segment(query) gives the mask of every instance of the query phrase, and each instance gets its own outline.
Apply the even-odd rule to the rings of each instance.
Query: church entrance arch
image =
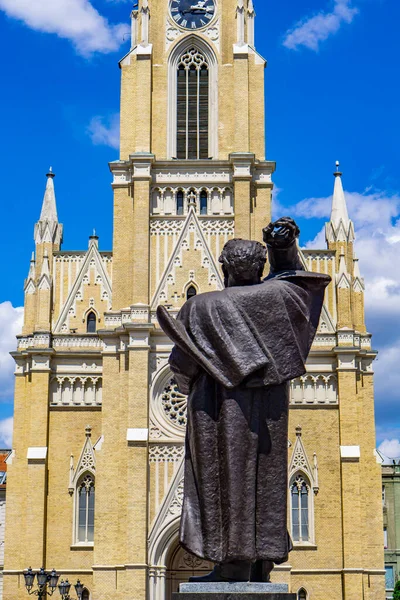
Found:
[[[213,563],[198,558],[190,554],[181,547],[176,536],[167,557],[166,586],[166,600],[172,600],[172,593],[178,592],[180,583],[188,582],[189,577],[205,575],[213,569]]]

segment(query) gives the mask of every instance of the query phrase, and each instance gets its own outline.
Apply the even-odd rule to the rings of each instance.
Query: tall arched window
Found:
[[[96,333],[96,326],[97,322],[96,315],[95,313],[91,311],[88,315],[87,320],[87,333]]]
[[[187,291],[186,298],[187,296],[187,300],[196,296],[197,295],[197,291],[195,287],[194,286],[190,286]]]
[[[197,49],[191,48],[182,55],[178,63],[177,82],[177,159],[209,159],[208,137],[209,121],[209,68],[205,56]]]
[[[89,591],[85,588],[83,591],[82,596],[82,600],[90,600],[90,595]]]
[[[183,191],[178,191],[176,197],[176,211],[177,215],[183,215],[184,213],[184,195]]]
[[[309,512],[309,495],[310,487],[302,476],[298,475],[291,485],[292,538],[294,542],[310,542]]]
[[[80,543],[94,542],[94,520],[95,498],[95,483],[93,475],[87,473],[82,476],[77,487],[78,496],[77,509],[77,541]]]
[[[297,600],[307,600],[308,597],[307,594],[306,590],[303,588],[302,588],[298,591],[297,596]]]
[[[203,190],[200,195],[200,214],[203,215],[207,215],[208,211],[208,196],[206,191],[204,190]]]

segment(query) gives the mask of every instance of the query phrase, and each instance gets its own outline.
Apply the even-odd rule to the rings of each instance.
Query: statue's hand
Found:
[[[270,223],[263,231],[263,236],[264,242],[270,246],[278,248],[285,248],[291,245],[295,239],[300,235],[300,231],[294,220],[288,217],[283,217],[273,223]]]

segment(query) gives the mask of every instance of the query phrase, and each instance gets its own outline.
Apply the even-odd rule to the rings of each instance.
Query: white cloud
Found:
[[[123,44],[124,34],[129,32],[128,24],[119,24],[113,25],[95,9],[89,0],[0,0],[0,7],[8,16],[19,20],[32,29],[42,32],[55,34],[70,41],[79,53],[86,56],[96,52],[106,53],[116,51]]]
[[[315,51],[318,51],[320,43],[336,33],[344,23],[350,24],[358,12],[358,9],[350,6],[350,0],[335,0],[332,12],[326,12],[322,11],[315,15],[305,18],[300,21],[292,28],[287,31],[283,43],[287,48],[295,50],[302,46]]]
[[[11,401],[13,393],[13,383],[14,361],[9,352],[16,349],[16,341],[15,336],[21,333],[23,322],[23,308],[14,308],[10,302],[4,302],[0,304],[0,401]]]
[[[12,449],[13,425],[13,417],[9,417],[0,421],[0,448]]]
[[[87,129],[87,132],[91,138],[93,145],[105,145],[119,150],[120,122],[118,113],[107,118],[100,116],[93,117]]]
[[[400,458],[400,441],[397,439],[388,440],[390,439],[385,439],[380,445],[378,449],[384,456],[390,459],[395,459]]]

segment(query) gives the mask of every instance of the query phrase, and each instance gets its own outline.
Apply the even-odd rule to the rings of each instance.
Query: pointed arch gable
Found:
[[[60,333],[65,322],[67,323],[69,311],[74,304],[76,296],[83,284],[83,280],[85,276],[89,272],[91,261],[94,260],[97,271],[101,278],[104,289],[107,293],[110,304],[112,297],[112,290],[110,278],[104,265],[100,252],[95,244],[91,244],[86,254],[85,258],[74,283],[59,316],[54,329],[54,333]]]
[[[76,467],[73,466],[73,457],[71,454],[70,479],[69,490],[71,494],[73,494],[79,481],[84,473],[89,473],[95,476],[96,462],[95,451],[91,439],[91,427],[86,427],[86,439],[79,458]]]
[[[195,48],[204,54],[209,66],[209,137],[208,144],[210,157],[218,158],[218,62],[216,54],[210,44],[204,39],[196,34],[191,34],[178,41],[172,46],[168,59],[168,104],[167,127],[167,150],[169,159],[176,157],[177,145],[177,75],[178,63],[181,56],[191,48]]]
[[[151,302],[151,309],[154,310],[160,302],[160,296],[167,286],[167,281],[168,277],[173,271],[175,260],[180,256],[182,245],[188,236],[190,226],[193,225],[197,236],[200,241],[210,271],[215,279],[216,284],[218,289],[223,289],[224,286],[219,267],[216,262],[205,237],[194,209],[190,206],[185,222],[170,258],[158,285]]]
[[[172,481],[168,492],[165,497],[158,514],[152,526],[149,538],[149,561],[152,566],[165,564],[166,556],[170,547],[171,542],[178,534],[182,507],[183,497],[184,463],[184,459],[182,459],[180,466],[175,475]]]

